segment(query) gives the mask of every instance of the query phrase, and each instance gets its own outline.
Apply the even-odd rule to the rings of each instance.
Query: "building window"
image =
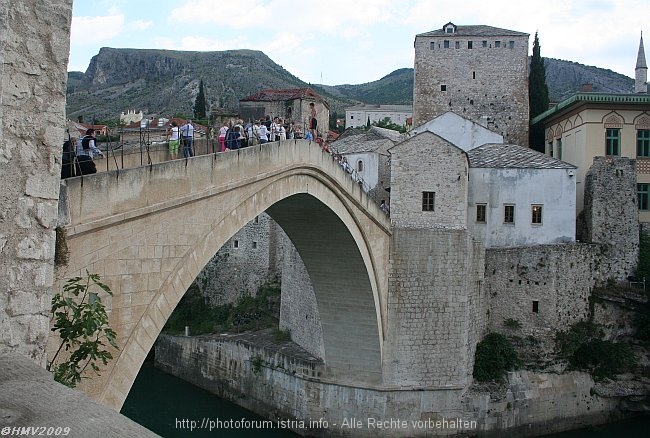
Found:
[[[472,49],[473,47],[473,43],[472,41],[468,41],[468,49]]]
[[[358,160],[357,163],[357,172],[363,172],[364,168],[364,165],[362,160]]]
[[[482,43],[482,47],[485,48],[487,47],[487,40],[483,40]]]
[[[477,204],[476,207],[476,222],[479,223],[486,223],[486,204]]]
[[[453,34],[454,32],[454,27],[450,25],[445,28],[445,33],[449,34]]]
[[[533,313],[538,313],[539,311],[539,301],[535,300],[532,303],[532,309]]]
[[[495,41],[495,48],[500,48],[501,46],[501,42],[499,41]]]
[[[252,244],[252,249],[257,249],[258,245],[259,244],[255,241],[253,241]]]
[[[515,206],[511,204],[508,204],[504,205],[504,223],[508,223],[513,224],[515,220]]]
[[[560,160],[562,160],[563,154],[562,147],[563,145],[561,137],[556,140],[557,144],[557,158]]]
[[[234,240],[233,243],[233,248],[237,249],[238,247],[239,249],[239,242],[238,240]]]
[[[259,224],[259,216],[255,216],[253,223],[255,224]]]
[[[533,224],[537,224],[541,225],[542,223],[542,205],[532,205],[532,208],[531,213],[532,211],[531,222]]]
[[[456,41],[455,44],[455,48],[458,49],[460,48],[460,41]]]
[[[422,211],[434,211],[435,201],[435,192],[422,192]]]
[[[447,87],[447,86],[443,84],[442,86],[441,84],[441,91],[446,91]]]
[[[514,41],[509,41],[509,47],[510,49],[514,49],[515,43]]]
[[[552,157],[554,156],[554,152],[553,143],[552,141],[550,142],[548,142],[548,153],[550,157]]]
[[[474,70],[472,73],[473,79],[476,79],[476,73]]]
[[[637,184],[638,210],[646,211],[649,209],[650,199],[649,188],[650,190],[650,184],[646,183]]]
[[[620,155],[620,128],[606,128],[606,155],[611,156],[613,155],[616,156]]]
[[[650,157],[650,130],[637,130],[637,156],[644,157]]]
[[[450,46],[450,41],[448,40],[444,40],[443,45],[444,48],[449,48]]]
[[[430,42],[430,49],[433,50],[435,49],[435,42]]]

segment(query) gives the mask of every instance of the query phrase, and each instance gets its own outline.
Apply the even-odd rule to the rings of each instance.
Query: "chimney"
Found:
[[[585,83],[587,84],[582,84],[582,92],[593,92],[593,84],[589,83]]]

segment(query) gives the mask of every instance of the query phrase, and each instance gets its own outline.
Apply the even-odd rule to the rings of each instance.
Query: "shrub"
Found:
[[[521,324],[518,320],[510,318],[509,318],[505,320],[504,319],[503,325],[509,328],[516,329],[517,329],[521,328]]]
[[[593,340],[602,338],[604,334],[599,326],[591,321],[582,321],[575,324],[567,331],[561,331],[556,334],[556,345],[562,357],[569,358],[583,345]]]
[[[516,369],[520,364],[517,354],[510,342],[505,336],[498,333],[489,333],[482,341],[478,343],[475,355],[475,359],[473,375],[478,381],[501,380],[505,371]]]
[[[632,369],[636,365],[637,361],[635,356],[630,346],[624,343],[618,343],[596,339],[584,344],[578,348],[569,361],[574,368],[589,371],[594,378],[611,378],[616,374]]]
[[[62,292],[55,294],[52,300],[52,306],[53,332],[57,332],[61,340],[58,348],[51,361],[47,363],[46,369],[54,373],[54,380],[67,386],[74,387],[80,381],[88,367],[99,375],[99,361],[105,366],[112,357],[111,353],[106,349],[105,341],[113,347],[118,348],[116,342],[116,334],[110,327],[107,313],[100,297],[101,291],[109,295],[113,295],[108,286],[100,282],[100,276],[86,272],[86,278],[76,277],[68,280],[65,284]],[[70,355],[63,361],[60,356],[63,351]]]

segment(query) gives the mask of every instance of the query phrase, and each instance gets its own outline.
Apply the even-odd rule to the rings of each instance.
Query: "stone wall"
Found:
[[[485,326],[485,310],[486,300],[482,290],[484,255],[482,247],[474,241],[466,230],[394,229],[389,270],[388,319],[390,323],[384,348],[384,382],[405,387],[463,388],[471,382],[476,342],[482,337]]]
[[[318,358],[323,359],[325,355],[321,320],[318,305],[315,294],[309,275],[299,254],[293,245],[285,245],[284,250],[282,276],[282,289],[279,327],[284,330],[289,330],[291,334],[291,340]]]
[[[469,391],[451,388],[410,390],[393,386],[352,386],[336,384],[322,377],[323,363],[308,357],[301,358],[241,341],[219,338],[161,337],[156,344],[156,366],[276,422],[276,427],[291,428],[309,436],[398,437],[420,437],[436,435],[504,436],[513,437],[536,436],[606,422],[616,413],[618,403],[615,399],[601,398],[593,392],[594,383],[587,373],[569,373],[561,375],[524,372],[508,373],[506,383],[492,393],[477,387]],[[465,424],[465,429],[454,426]]]
[[[639,229],[636,184],[636,163],[633,159],[617,157],[596,157],[586,176],[584,192],[584,229],[582,235],[583,241],[601,244],[606,256],[600,269],[608,278],[617,281],[625,281],[628,276],[633,274],[638,262],[639,246]]]
[[[489,296],[489,330],[509,334],[505,321],[509,319],[515,320],[522,326],[511,333],[521,337],[532,336],[541,341],[551,343],[557,330],[565,330],[575,323],[587,319],[589,312],[589,297],[595,284],[602,282],[598,269],[601,264],[601,251],[599,245],[573,244],[542,245],[531,247],[487,249],[485,255],[485,277],[486,291]]]
[[[433,133],[424,132],[401,143],[391,149],[391,225],[397,228],[402,227],[425,228],[432,227],[465,228],[467,223],[468,163],[465,152]],[[434,192],[434,207],[432,211],[423,211],[423,192]]]
[[[259,287],[266,283],[279,280],[280,275],[278,259],[283,254],[277,243],[278,241],[290,243],[287,236],[275,222],[266,214],[260,214],[236,233],[222,247],[196,278],[195,282],[202,294],[206,296],[213,305],[221,305],[229,303],[236,303],[239,298],[245,296],[255,296]]]
[[[61,151],[65,130],[65,96],[72,0],[29,0],[18,3],[12,1],[0,0],[0,7],[0,113],[0,217],[0,352],[13,351],[31,358],[43,366],[45,362],[44,352],[49,331],[49,316],[52,292],[61,156]]]
[[[418,35],[415,40],[414,104],[413,111],[415,127],[447,111],[452,111],[475,122],[484,124],[491,130],[502,135],[505,142],[528,146],[529,116],[528,87],[528,35],[506,31],[501,36],[496,29],[489,37],[464,34],[445,34],[441,36]],[[444,40],[450,41],[450,48],[444,48]],[[468,49],[469,40],[474,44]],[[495,47],[498,40],[500,47]]]

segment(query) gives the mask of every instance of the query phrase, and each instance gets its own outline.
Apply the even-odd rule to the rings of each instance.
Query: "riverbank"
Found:
[[[598,396],[592,377],[585,373],[575,372],[563,374],[537,373],[522,371],[509,373],[503,392],[499,397],[484,388],[409,389],[381,386],[356,386],[350,382],[328,381],[326,366],[290,341],[274,341],[271,330],[230,335],[216,335],[193,337],[160,336],[156,346],[156,366],[168,372],[274,421],[287,421],[297,432],[309,436],[423,436],[431,434],[493,436],[538,436],[612,421],[622,416],[618,399]]]

